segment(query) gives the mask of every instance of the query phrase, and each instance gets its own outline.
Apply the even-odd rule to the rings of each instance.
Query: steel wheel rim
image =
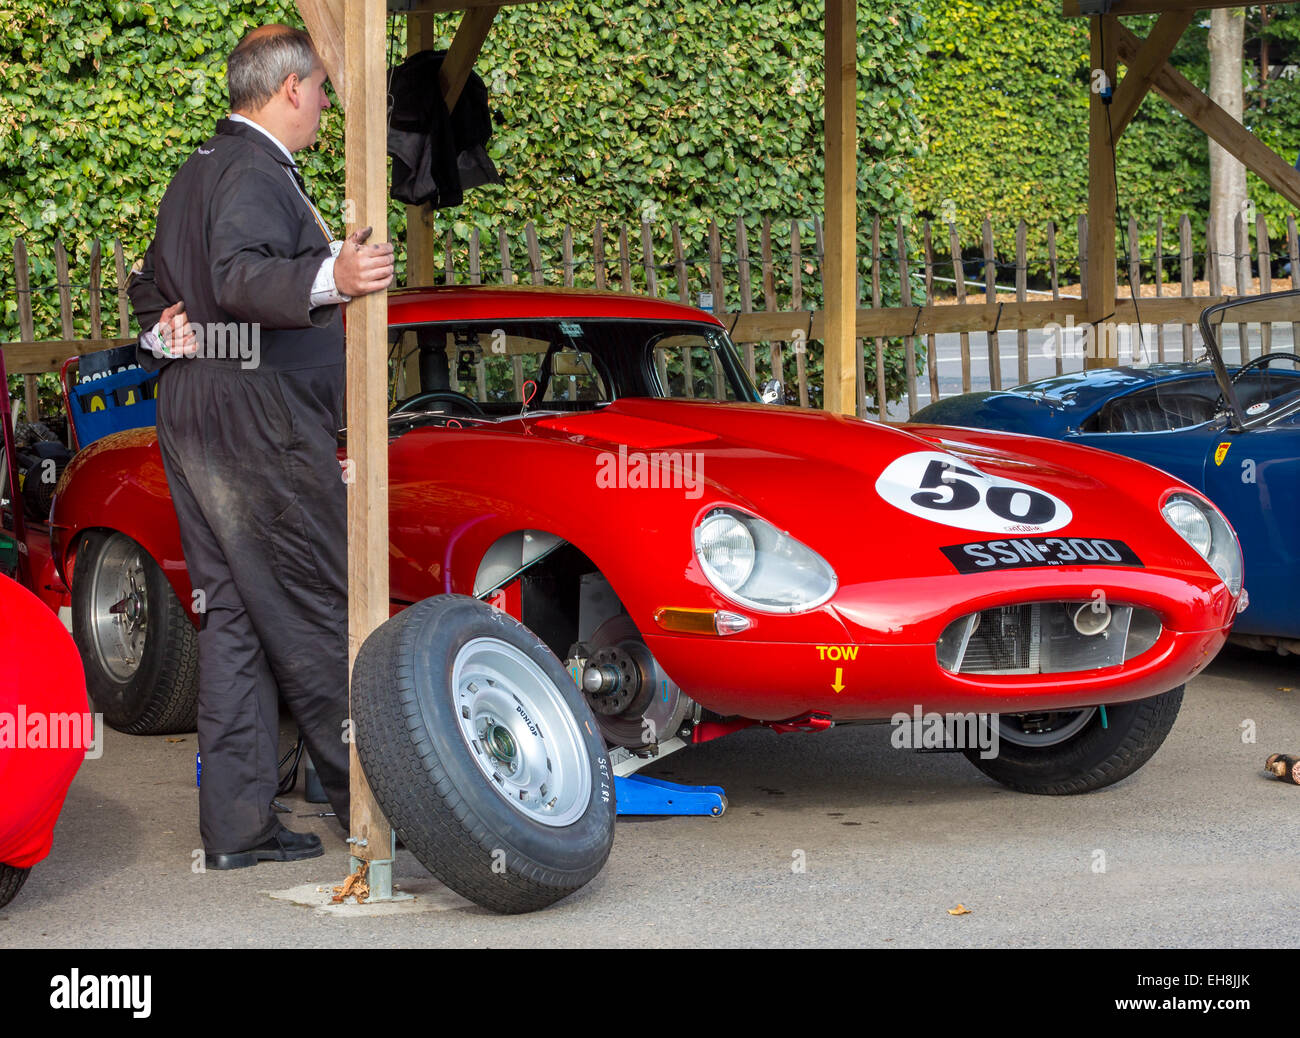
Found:
[[[475,638],[460,648],[452,667],[452,693],[460,732],[477,767],[497,794],[523,816],[551,827],[567,826],[582,816],[590,800],[592,780],[581,729],[561,691],[534,661],[511,644],[492,638]]]
[[[1098,711],[1095,706],[1076,711],[1049,712],[1046,716],[1050,719],[1059,719],[1049,730],[1032,732],[1023,730],[1023,717],[1036,715],[1004,715],[999,718],[999,738],[1014,745],[1030,747],[1044,747],[1060,744],[1075,736],[1089,724]]]
[[[91,630],[94,652],[100,667],[116,682],[124,684],[133,678],[141,665],[148,632],[148,599],[144,551],[124,535],[116,534],[107,541],[99,555],[91,578]]]

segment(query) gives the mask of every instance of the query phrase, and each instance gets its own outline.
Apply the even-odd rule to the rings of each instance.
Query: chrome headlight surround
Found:
[[[766,521],[733,507],[719,506],[707,510],[696,524],[693,535],[695,557],[710,584],[725,597],[756,612],[783,614],[803,612],[820,606],[832,597],[838,587],[837,577],[830,565],[818,554]]]
[[[1243,561],[1238,539],[1222,513],[1208,501],[1190,493],[1175,490],[1167,493],[1161,505],[1161,512],[1167,522],[1210,566],[1226,585],[1234,597],[1242,591],[1243,573]]]

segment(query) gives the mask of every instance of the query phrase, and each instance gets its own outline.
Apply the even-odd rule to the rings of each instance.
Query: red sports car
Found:
[[[1185,681],[1203,668],[1223,644],[1242,595],[1240,554],[1232,528],[1202,494],[1151,467],[1085,448],[1020,435],[882,424],[764,403],[781,388],[754,389],[718,319],[680,304],[617,294],[528,289],[446,288],[397,292],[389,300],[394,385],[390,456],[392,619],[367,642],[357,662],[353,710],[362,761],[378,798],[408,846],[451,887],[505,912],[538,907],[585,883],[603,864],[611,840],[614,777],[654,753],[754,724],[814,731],[834,723],[892,721],[901,732],[931,716],[987,715],[996,746],[962,747],[991,778],[1030,793],[1084,793],[1128,776],[1154,753],[1174,722]],[[191,591],[152,429],[102,439],[75,458],[59,486],[51,524],[55,561],[72,578],[74,625],[95,703],[123,731],[156,732],[194,722]]]
[[[18,893],[33,866],[48,856],[52,845],[53,831],[69,787],[88,750],[96,752],[94,720],[87,710],[86,688],[78,652],[59,619],[32,594],[7,577],[0,575],[0,793],[0,908]]]

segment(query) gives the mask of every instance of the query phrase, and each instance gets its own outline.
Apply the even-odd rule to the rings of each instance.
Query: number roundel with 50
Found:
[[[921,451],[902,455],[888,465],[876,482],[876,491],[883,500],[911,515],[949,526],[965,529],[1003,533],[1044,533],[1064,528],[1072,519],[1071,509],[1059,498],[1025,483],[984,474],[965,461],[939,451]]]

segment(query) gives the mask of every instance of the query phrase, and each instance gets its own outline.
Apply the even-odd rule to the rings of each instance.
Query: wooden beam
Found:
[[[1086,282],[1087,320],[1093,324],[1111,319],[1116,303],[1115,244],[1116,189],[1108,111],[1094,80],[1090,95],[1089,128],[1088,264]],[[1117,17],[1108,15],[1090,21],[1090,50],[1092,74],[1095,78],[1100,70],[1110,84],[1114,84],[1117,72],[1117,35],[1120,28]],[[1085,358],[1085,367],[1114,366],[1106,357]]]
[[[439,78],[448,111],[453,111],[457,103],[498,12],[499,5],[472,8],[465,12],[440,69]]]
[[[299,13],[325,68],[340,104],[346,108],[344,8],[344,0],[296,0]]]
[[[1202,10],[1254,6],[1258,6],[1258,0],[1193,0],[1113,0],[1108,13],[1113,16],[1174,12],[1194,12]],[[1077,17],[1090,16],[1081,9],[1081,0],[1063,0],[1062,13],[1064,17]],[[1298,0],[1280,0],[1281,3],[1294,3]]]
[[[854,314],[856,309],[857,151],[856,115],[857,85],[856,50],[856,0],[825,0],[825,244],[823,278],[827,326],[825,337],[823,409],[832,412],[853,415],[856,404],[856,380]]]
[[[438,271],[436,231],[432,207],[425,205],[407,205],[406,210],[407,217],[406,286],[421,287],[435,285]],[[412,14],[408,19],[407,38],[409,55],[432,49],[435,40],[432,14]],[[418,375],[418,356],[412,354],[413,367],[408,370],[408,389],[411,382],[411,375]]]
[[[1195,85],[1166,63],[1155,74],[1151,86],[1203,131],[1231,153],[1294,206],[1300,207],[1300,173],[1274,152]],[[1135,60],[1141,48],[1141,41],[1130,31],[1116,23],[1119,54],[1125,60]],[[1108,28],[1108,44],[1111,36]]]
[[[477,8],[508,6],[526,3],[556,3],[560,0],[389,0],[388,5],[389,10],[398,13],[415,13],[420,12],[443,13],[471,10]]]
[[[59,340],[36,342],[27,341],[15,343],[0,344],[9,375],[59,372],[62,365],[69,357],[136,343],[136,338],[112,338],[65,341]]]
[[[1114,137],[1118,140],[1136,113],[1160,68],[1166,63],[1176,45],[1195,16],[1194,10],[1162,13],[1133,61],[1129,64],[1124,78],[1114,93],[1110,116]]]
[[[362,641],[389,616],[387,400],[387,293],[375,292],[349,302],[346,325],[348,458],[350,465],[348,512],[349,672]],[[345,122],[345,194],[352,202],[356,223],[347,227],[348,234],[359,227],[372,226],[371,243],[387,241],[388,183],[386,153],[386,9],[384,0],[350,0],[346,8],[345,34],[350,76]],[[350,745],[351,830],[354,858],[373,862],[391,858],[392,832],[362,773],[354,740]]]

